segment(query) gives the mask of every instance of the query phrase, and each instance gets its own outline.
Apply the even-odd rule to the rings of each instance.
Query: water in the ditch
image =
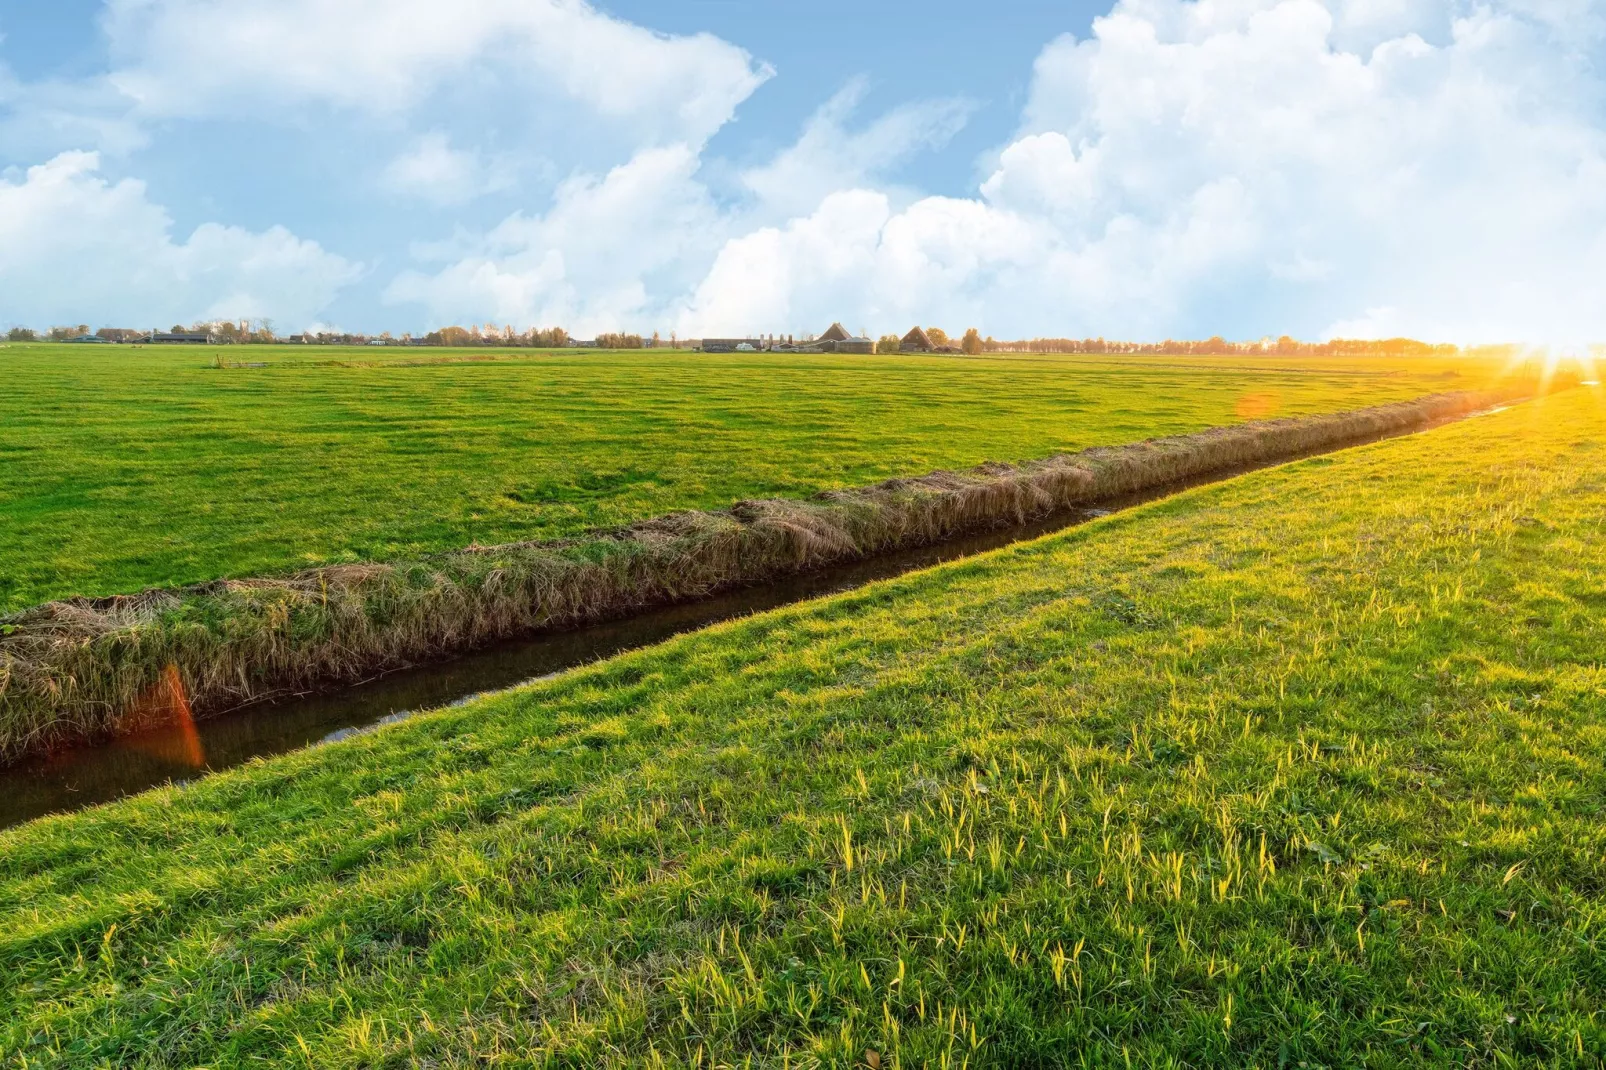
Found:
[[[270,702],[260,702],[189,726],[130,735],[104,744],[69,749],[0,769],[0,829],[48,814],[81,808],[172,781],[189,779],[263,757],[338,738],[421,711],[463,702],[481,693],[513,686],[723,621],[835,593],[1037,537],[1194,487],[1301,458],[1295,457],[1223,470],[1021,525],[799,575],[765,585],[734,590],[708,599],[650,610],[624,620],[572,631],[537,634],[448,660],[396,671],[362,684]],[[1318,454],[1391,436],[1374,436],[1305,455]]]

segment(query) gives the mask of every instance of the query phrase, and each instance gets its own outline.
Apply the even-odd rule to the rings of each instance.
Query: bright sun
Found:
[[[1560,374],[1565,374],[1570,378],[1574,377],[1582,385],[1594,386],[1599,384],[1596,368],[1596,358],[1601,347],[1585,343],[1553,341],[1547,343],[1516,348],[1507,364],[1503,374],[1508,374],[1523,366],[1540,365],[1539,392],[1544,393]]]

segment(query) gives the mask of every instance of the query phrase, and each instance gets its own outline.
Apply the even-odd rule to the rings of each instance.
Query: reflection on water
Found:
[[[338,740],[360,730],[417,712],[468,701],[479,694],[540,678],[725,620],[823,596],[1033,538],[1194,487],[1299,458],[1291,457],[1218,471],[1030,523],[783,579],[763,586],[737,589],[708,599],[646,611],[628,619],[573,631],[537,634],[448,660],[397,671],[358,685],[256,704],[200,722],[192,720],[176,671],[153,699],[174,712],[164,727],[131,734],[105,744],[67,750],[0,770],[7,789],[0,798],[0,829],[46,814],[96,804],[173,780],[178,781],[319,742]],[[1351,447],[1386,436],[1374,436],[1342,444]]]
[[[193,714],[187,690],[176,666],[170,663],[153,684],[134,700],[129,709],[128,723],[147,726],[163,726],[128,736],[123,741],[126,745],[142,749],[165,763],[181,765],[190,769],[202,768],[205,763],[204,749]]]
[[[1045,521],[793,577],[765,586],[738,589],[707,599],[650,610],[630,618],[573,631],[548,633],[510,641],[449,660],[396,671],[356,686],[252,705],[217,717],[138,732],[101,745],[70,749],[3,770],[7,790],[0,799],[0,828],[48,813],[82,807],[167,782],[195,776],[197,764],[215,772],[255,757],[281,753],[313,743],[338,740],[363,729],[416,712],[465,702],[484,692],[506,688],[730,619],[838,592],[1044,534],[1103,513],[1104,509],[1063,515]]]

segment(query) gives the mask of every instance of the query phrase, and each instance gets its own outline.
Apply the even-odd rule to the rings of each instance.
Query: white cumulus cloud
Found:
[[[489,321],[519,325],[561,325],[580,334],[639,325],[666,293],[679,293],[693,280],[687,273],[712,258],[724,227],[707,190],[694,177],[699,162],[695,150],[683,144],[646,149],[602,177],[579,175],[560,185],[551,209],[539,217],[515,213],[481,238],[469,238],[455,260],[432,274],[410,271],[398,276],[385,291],[388,303],[420,303],[439,322]]]
[[[994,333],[1159,337],[1410,333],[1444,340],[1606,338],[1606,6],[1598,0],[1117,0],[1084,40],[1065,35],[1042,48],[1015,132],[986,157],[969,195],[934,197],[895,183],[917,154],[945,146],[971,113],[964,100],[915,100],[857,122],[864,86],[854,82],[824,103],[789,147],[745,169],[710,155],[709,141],[772,71],[744,50],[710,35],[663,35],[570,0],[108,0],[109,73],[84,85],[24,86],[0,70],[0,143],[35,146],[18,160],[39,160],[66,143],[136,146],[192,119],[268,123],[361,142],[358,183],[379,182],[384,207],[412,198],[462,212],[450,241],[395,225],[421,254],[413,270],[387,275],[382,301],[442,321],[561,324],[577,332],[674,325],[686,334],[808,329],[835,319],[880,330],[916,321]],[[203,227],[181,244],[139,183],[101,179],[92,156],[67,153],[0,188],[14,248],[0,249],[0,265],[53,264],[55,283],[12,265],[18,294],[61,308],[90,304],[80,288],[59,281],[79,270],[93,288],[122,270],[123,289],[202,312],[222,302],[313,310],[358,273],[353,265],[285,232]],[[51,249],[27,217],[44,205],[69,236]],[[102,232],[73,221],[108,217]]]
[[[382,182],[391,192],[444,205],[459,204],[482,194],[505,188],[511,183],[511,176],[498,166],[486,164],[478,151],[455,149],[444,132],[432,131],[422,137],[388,164],[382,175]]]
[[[679,318],[686,295],[697,285],[726,241],[810,211],[834,193],[877,179],[918,151],[944,145],[968,118],[970,104],[955,100],[913,101],[857,126],[851,121],[864,92],[857,81],[837,93],[807,122],[797,141],[767,162],[738,173],[739,198],[721,203],[700,174],[702,151],[691,142],[647,147],[601,176],[580,172],[559,186],[550,209],[537,217],[517,212],[482,237],[467,236],[438,248],[421,247],[451,262],[431,274],[404,271],[385,291],[389,303],[423,305],[436,322],[493,320],[521,325],[559,323],[580,334],[627,328],[651,329]],[[752,323],[775,331],[776,323],[759,316]]]
[[[805,219],[730,240],[689,304],[683,327],[710,331],[779,317],[810,320],[890,316],[1012,333],[1099,334],[1147,338],[1218,333],[1407,333],[1454,339],[1606,337],[1606,144],[1599,120],[1603,86],[1589,56],[1600,35],[1576,32],[1547,5],[1218,0],[1121,0],[1085,41],[1062,37],[1041,54],[1020,128],[973,199],[921,199],[896,212],[870,194],[832,198]]]
[[[787,216],[810,211],[831,193],[877,180],[921,151],[941,148],[964,126],[973,108],[969,101],[958,99],[915,100],[893,108],[857,129],[850,123],[865,94],[868,83],[858,78],[832,96],[808,121],[797,141],[767,162],[741,172],[741,184],[756,197],[758,216],[780,213]]]
[[[274,114],[287,105],[326,105],[396,118],[442,90],[489,84],[537,114],[542,100],[578,103],[591,115],[617,121],[646,141],[701,141],[727,122],[737,105],[771,74],[741,49],[712,35],[668,36],[599,12],[580,0],[203,0],[110,0],[103,22],[116,63],[110,80],[150,115],[191,117]]]
[[[273,317],[286,324],[301,324],[331,303],[339,291],[358,277],[362,268],[276,226],[260,233],[211,223],[198,227],[184,242],[173,241],[171,218],[162,207],[149,201],[143,184],[131,178],[112,183],[100,175],[96,153],[66,152],[21,174],[0,178],[0,289],[8,306],[36,325],[84,322],[146,327],[220,317]]]

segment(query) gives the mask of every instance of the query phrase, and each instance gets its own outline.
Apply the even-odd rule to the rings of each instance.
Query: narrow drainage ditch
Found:
[[[1223,469],[1014,526],[800,574],[760,586],[741,588],[700,600],[653,609],[620,620],[570,631],[539,633],[443,661],[417,665],[339,689],[259,702],[189,725],[145,731],[95,745],[65,749],[0,769],[0,829],[50,814],[83,808],[171,782],[183,782],[250,761],[345,737],[428,710],[464,703],[482,694],[536,680],[718,623],[791,604],[823,597],[1050,534],[1116,512],[1255,471],[1503,411],[1503,406],[1434,421],[1412,430],[1369,436],[1269,461]]]

